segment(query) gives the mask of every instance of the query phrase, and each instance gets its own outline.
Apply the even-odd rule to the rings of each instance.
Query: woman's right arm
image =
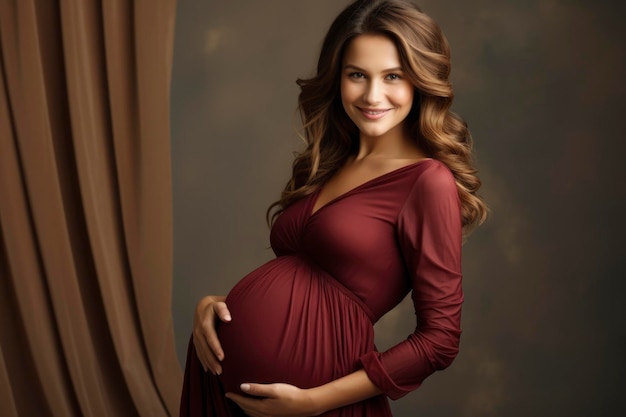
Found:
[[[216,322],[217,318],[224,322],[231,322],[231,315],[225,303],[226,296],[205,296],[199,302],[195,310],[193,326],[193,342],[197,355],[205,370],[218,375],[222,373],[221,361],[224,357],[224,353],[222,349],[216,333]]]

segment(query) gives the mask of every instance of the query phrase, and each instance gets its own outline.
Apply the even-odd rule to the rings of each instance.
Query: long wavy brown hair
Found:
[[[487,208],[484,202],[476,193],[481,184],[472,162],[472,139],[465,121],[450,110],[454,98],[449,76],[451,68],[449,45],[439,26],[410,1],[400,0],[358,0],[348,6],[333,22],[324,40],[317,65],[317,73],[313,78],[297,80],[300,90],[298,106],[303,125],[303,137],[308,147],[294,159],[292,176],[278,200],[269,207],[267,215],[272,222],[278,214],[295,202],[316,191],[345,163],[348,157],[358,151],[360,132],[344,111],[341,101],[340,88],[341,67],[344,51],[351,40],[360,35],[367,34],[383,35],[392,40],[397,48],[405,74],[415,87],[414,102],[406,121],[407,128],[421,150],[431,157],[444,163],[454,175],[461,203],[462,223],[466,233],[484,221],[487,215]]]

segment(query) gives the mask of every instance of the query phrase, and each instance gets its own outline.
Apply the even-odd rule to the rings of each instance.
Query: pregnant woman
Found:
[[[450,67],[448,44],[437,25],[410,2],[399,0],[356,0],[335,19],[323,43],[315,77],[297,82],[301,88],[299,100],[307,149],[294,160],[293,173],[278,202],[270,208],[272,223],[270,242],[277,257],[245,276],[226,297],[204,297],[196,311],[193,341],[189,347],[180,416],[391,416],[387,398],[397,399],[418,387],[427,376],[450,365],[458,352],[462,297],[461,253],[462,235],[486,217],[486,206],[475,193],[481,184],[471,164],[471,137],[464,121],[450,111],[453,95],[448,78]],[[415,331],[391,349],[378,353],[374,344],[373,324],[411,292],[416,315]]]

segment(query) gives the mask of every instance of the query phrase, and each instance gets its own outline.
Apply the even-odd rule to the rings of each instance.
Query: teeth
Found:
[[[384,111],[364,111],[368,114],[375,115],[384,113]]]

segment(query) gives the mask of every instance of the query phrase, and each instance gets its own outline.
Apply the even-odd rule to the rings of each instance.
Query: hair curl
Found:
[[[313,78],[296,80],[301,89],[298,101],[306,149],[295,158],[291,177],[278,200],[269,207],[267,215],[272,222],[278,214],[295,202],[316,191],[344,164],[348,157],[359,149],[359,133],[357,127],[348,117],[342,106],[340,92],[341,65],[345,49],[352,39],[363,34],[384,35],[394,42],[406,75],[415,88],[414,103],[407,119],[408,132],[414,137],[420,149],[430,157],[443,162],[454,175],[461,203],[462,224],[466,233],[484,221],[487,215],[487,208],[484,202],[476,193],[482,184],[472,163],[472,138],[465,121],[450,110],[453,100],[453,92],[449,77],[451,68],[449,45],[439,26],[409,0],[357,0],[341,12],[332,24],[324,40],[317,65],[317,73]]]

